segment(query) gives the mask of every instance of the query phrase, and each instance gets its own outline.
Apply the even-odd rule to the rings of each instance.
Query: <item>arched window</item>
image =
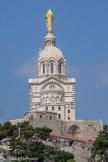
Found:
[[[51,71],[51,73],[54,73],[54,65],[52,61],[50,65]]]
[[[61,62],[59,62],[58,68],[58,72],[61,73]]]
[[[58,114],[58,119],[61,119],[61,114]]]
[[[80,130],[79,126],[75,125],[73,125],[69,127],[68,132],[68,133],[75,134],[79,132],[80,132]],[[68,120],[70,120],[69,117]]]
[[[45,63],[43,62],[42,67],[43,75],[45,72]]]

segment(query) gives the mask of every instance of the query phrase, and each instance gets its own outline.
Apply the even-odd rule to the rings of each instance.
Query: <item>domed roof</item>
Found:
[[[50,46],[46,47],[43,51],[40,52],[39,59],[43,59],[42,58],[46,60],[51,59],[49,58],[53,58],[57,60],[58,60],[62,58],[64,59],[62,52],[62,51],[54,46]]]

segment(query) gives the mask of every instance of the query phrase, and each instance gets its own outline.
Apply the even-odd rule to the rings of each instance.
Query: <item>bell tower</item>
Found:
[[[46,36],[44,37],[45,45],[44,49],[39,49],[38,66],[38,78],[30,79],[29,78],[30,98],[30,113],[37,112],[47,112],[56,113],[57,115],[57,119],[60,120],[66,120],[64,121],[71,120],[75,120],[75,79],[73,78],[67,78],[65,68],[66,70],[66,61],[64,58],[61,48],[57,48],[56,45],[56,39],[54,35],[53,34],[53,19],[54,17],[50,7],[46,15],[46,26],[47,30],[46,32]]]
[[[44,50],[40,49],[39,50],[38,68],[39,73],[38,74],[39,77],[44,78],[42,77],[47,78],[53,76],[59,78],[65,78],[66,76],[66,71],[65,73],[66,65],[66,61],[63,56],[62,51],[62,50],[56,47],[56,39],[53,34],[53,28],[52,30],[53,24],[52,26],[53,22],[53,14],[51,10],[51,8],[50,8],[47,13],[46,16],[46,26],[47,30],[46,35],[44,38],[45,44],[45,46]]]

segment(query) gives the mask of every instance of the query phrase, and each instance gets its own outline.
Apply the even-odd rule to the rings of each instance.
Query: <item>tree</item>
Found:
[[[29,139],[34,135],[34,128],[31,126],[27,126],[21,130],[21,134],[24,138],[28,140]]]
[[[5,128],[7,130],[11,127],[11,123],[8,121],[4,123],[2,127],[3,131]]]
[[[96,139],[93,144],[93,147],[91,149],[91,159],[90,157],[91,161],[95,162],[97,160],[99,162],[103,160],[106,162],[108,159],[108,126],[106,125],[104,125],[103,130],[104,131],[100,131],[97,138]]]
[[[36,136],[42,140],[44,140],[48,139],[50,135],[48,134],[53,131],[49,128],[35,128],[35,132]]]
[[[25,122],[17,123],[17,127],[20,128],[18,127],[23,128],[24,128],[28,126],[29,126],[29,121],[23,121]]]
[[[71,160],[70,162],[74,162],[76,161],[72,161],[74,158],[73,154],[68,152],[62,151],[58,151],[53,147],[46,145],[39,141],[25,142],[20,139],[15,139],[15,137],[12,137],[10,141],[11,151],[10,150],[10,155],[14,155],[16,158],[17,156],[17,158],[22,156],[23,157],[33,158],[37,158],[39,162],[45,161],[44,160],[45,158],[48,162],[50,160],[56,162],[56,161],[61,162],[67,162],[67,160]]]
[[[71,160],[67,160],[67,162],[77,162],[73,159],[69,159]]]
[[[2,124],[0,124],[0,131],[2,128]]]
[[[6,122],[2,126],[0,130],[1,132],[6,132],[6,136],[5,137],[7,136],[13,136],[13,135],[17,135],[18,133],[16,125],[12,125],[9,121]],[[3,138],[4,138],[4,137]]]
[[[13,152],[16,148],[16,138],[13,136],[12,136],[9,141],[10,143],[11,152],[12,150]]]
[[[5,130],[0,130],[0,140],[1,140],[7,136],[7,131]]]
[[[62,151],[57,151],[54,147],[48,146],[39,141],[32,141],[32,138],[34,135],[42,140],[45,140],[49,138],[50,134],[51,131],[52,133],[52,130],[48,128],[34,128],[31,126],[29,126],[29,122],[26,122],[18,123],[16,127],[16,125],[13,125],[9,122],[7,122],[2,125],[0,125],[0,139],[2,139],[8,136],[10,136],[11,137],[9,141],[10,143],[10,148],[11,148],[9,152],[13,157],[13,154],[16,158],[20,157],[37,158],[39,162],[45,161],[43,160],[46,159],[47,161],[51,160],[55,162],[57,161],[62,162],[67,162],[65,161],[70,160],[72,161],[74,157],[72,153],[70,153]],[[18,128],[21,128],[21,138],[18,137]],[[4,154],[5,157],[9,155],[5,154]]]

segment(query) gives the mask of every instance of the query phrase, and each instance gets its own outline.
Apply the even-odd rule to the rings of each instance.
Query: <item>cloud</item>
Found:
[[[28,78],[33,77],[37,77],[38,73],[37,63],[38,59],[38,57],[34,56],[36,57],[33,57],[25,62],[21,64],[17,67],[16,67],[14,71],[15,75],[20,76],[22,76]],[[80,75],[81,73],[80,69],[78,68],[72,67],[68,64],[67,63],[66,69],[66,73],[68,77],[76,77]]]
[[[34,56],[36,57],[33,57],[20,65],[17,67],[16,67],[14,71],[15,75],[20,76],[22,76],[28,78],[33,77],[37,77],[38,73],[37,64],[38,57]]]
[[[66,72],[67,76],[70,77],[79,77],[77,76],[81,75],[81,70],[80,69],[75,67],[71,67],[70,65],[67,65]]]
[[[100,76],[101,81],[105,84],[103,85],[108,85],[108,72],[106,72]]]
[[[101,84],[105,86],[108,85],[108,63],[106,62],[104,63],[99,65],[94,68],[94,73],[95,73],[98,80]]]

